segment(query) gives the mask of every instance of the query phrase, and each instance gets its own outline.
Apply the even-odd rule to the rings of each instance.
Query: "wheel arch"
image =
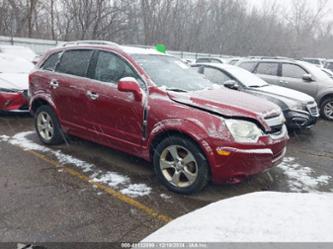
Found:
[[[186,122],[186,126],[169,126],[166,124],[161,126],[160,124],[157,128],[151,132],[151,136],[150,136],[148,144],[149,148],[149,159],[152,160],[153,156],[154,150],[159,143],[164,139],[170,136],[178,136],[186,138],[191,140],[195,144],[196,144],[201,151],[205,157],[209,165],[209,169],[210,171],[212,166],[215,162],[213,149],[210,146],[206,140],[208,136],[207,132],[203,129],[196,125],[191,122]]]
[[[30,113],[34,115],[37,110],[40,106],[46,105],[51,106],[54,111],[58,114],[55,107],[54,103],[52,102],[50,98],[43,96],[34,96],[30,101]]]
[[[333,98],[333,92],[331,92],[324,94],[319,100],[318,105],[319,103],[319,108],[321,108],[321,106],[325,100],[329,98]]]

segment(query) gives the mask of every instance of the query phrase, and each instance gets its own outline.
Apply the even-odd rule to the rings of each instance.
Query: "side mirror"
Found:
[[[224,84],[225,87],[235,90],[238,90],[239,89],[239,85],[236,81],[232,80],[227,80],[229,81],[225,81]]]
[[[131,77],[124,77],[118,81],[118,90],[121,92],[130,92],[134,94],[136,102],[137,101],[141,101],[143,96],[138,82],[135,78]]]
[[[304,74],[302,78],[303,80],[309,82],[313,81],[313,78],[311,74]]]

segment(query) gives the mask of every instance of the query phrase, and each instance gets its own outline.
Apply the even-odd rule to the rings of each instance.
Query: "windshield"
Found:
[[[225,69],[231,74],[242,84],[247,87],[261,87],[266,86],[269,84],[257,76],[251,73],[244,69],[237,67],[233,67],[231,66]]]
[[[24,59],[19,58],[5,55],[0,55],[0,73],[28,73],[33,69],[34,65],[28,61]]]
[[[133,56],[140,64],[149,75],[154,82],[158,87],[164,87],[170,90],[175,90],[177,89],[187,91],[196,91],[214,87],[214,84],[208,80],[204,78],[204,76],[198,73],[180,60],[180,59],[174,57],[162,55],[135,54],[131,56]]]

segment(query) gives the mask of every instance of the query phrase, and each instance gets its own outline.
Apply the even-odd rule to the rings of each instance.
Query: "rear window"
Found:
[[[61,54],[61,52],[56,52],[58,53],[55,53],[49,56],[47,60],[44,63],[41,68],[45,70],[53,71],[54,70],[56,66],[59,61]]]
[[[258,62],[243,62],[238,66],[248,71],[253,72],[254,69],[257,63]]]
[[[278,72],[278,63],[262,62],[261,64],[260,62],[257,68],[256,71],[257,74],[268,75],[277,76]]]
[[[89,66],[90,59],[92,55],[93,51],[91,50],[72,50],[70,51],[66,51],[63,55],[60,62],[57,67],[56,71],[59,72],[73,75],[78,76],[84,77],[87,75],[87,71]]]

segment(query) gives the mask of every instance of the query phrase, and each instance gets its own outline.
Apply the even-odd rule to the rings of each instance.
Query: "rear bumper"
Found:
[[[258,144],[254,145],[225,147],[220,148],[224,151],[230,152],[230,154],[226,156],[215,155],[216,166],[212,168],[212,181],[215,183],[237,183],[241,181],[245,178],[265,171],[281,163],[286,153],[286,145],[289,138],[285,127],[285,133],[278,139],[273,139],[270,137]]]
[[[24,92],[23,91],[21,92],[0,92],[0,111],[21,112],[27,112],[29,111],[28,104],[28,98]]]

